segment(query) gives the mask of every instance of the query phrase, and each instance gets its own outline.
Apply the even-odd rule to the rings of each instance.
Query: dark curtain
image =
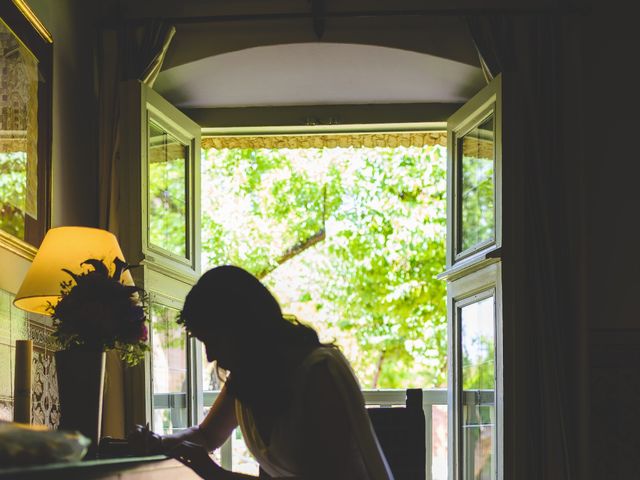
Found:
[[[152,87],[160,71],[168,49],[175,32],[175,27],[164,21],[152,19],[137,27],[133,25],[125,29],[126,43],[124,47],[124,54],[127,67],[125,73],[125,79],[137,79],[149,86]]]
[[[509,17],[502,15],[491,16],[467,17],[467,24],[477,49],[480,62],[485,78],[488,82],[500,73],[514,70],[516,66],[516,56],[514,50],[514,23]]]
[[[131,25],[120,23],[117,28],[107,28],[100,31],[98,49],[99,137],[99,226],[110,231],[118,236],[119,187],[117,169],[119,158],[120,134],[120,84],[122,80],[137,79],[151,87],[156,79],[176,28],[160,20],[150,20],[140,24]],[[116,351],[110,351],[107,355],[102,434],[120,438],[125,436],[125,422],[126,400],[124,383],[123,366]]]
[[[584,186],[580,147],[571,141],[577,127],[574,123],[579,87],[578,71],[567,44],[572,41],[572,19],[555,13],[526,15],[481,15],[469,18],[467,22],[488,80],[501,73],[503,89],[503,204],[503,267],[505,370],[505,450],[504,454],[505,478],[545,480],[581,478],[579,460],[583,446],[580,437],[584,435],[583,404],[584,379],[580,369],[584,364],[584,317],[580,307],[583,303],[584,245],[581,233],[584,229]]]
[[[128,25],[124,24],[117,28],[104,29],[100,32],[98,51],[98,83],[100,115],[99,120],[99,216],[100,226],[118,235],[118,187],[116,169],[118,158],[120,115],[119,92],[121,80],[137,79],[151,87],[159,74],[165,56],[175,32],[175,27],[159,20],[149,20],[140,25]]]

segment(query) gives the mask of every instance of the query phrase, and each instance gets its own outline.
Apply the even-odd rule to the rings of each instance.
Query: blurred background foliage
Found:
[[[440,146],[386,148],[260,149],[208,149],[203,151],[202,184],[202,240],[203,270],[222,264],[233,264],[243,267],[263,280],[279,299],[285,311],[314,326],[325,341],[336,341],[352,363],[363,388],[441,387],[446,385],[447,358],[446,319],[446,284],[435,277],[445,269],[446,204],[446,150]]]

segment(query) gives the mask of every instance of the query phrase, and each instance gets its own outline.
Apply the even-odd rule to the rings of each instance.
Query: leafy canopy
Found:
[[[205,268],[226,263],[239,265],[260,277],[278,297],[284,309],[316,327],[325,339],[334,339],[345,351],[364,387],[394,388],[443,386],[446,380],[446,285],[434,277],[445,267],[445,156],[443,146],[387,148],[261,149],[211,149],[203,151],[202,200],[202,232],[203,264]]]

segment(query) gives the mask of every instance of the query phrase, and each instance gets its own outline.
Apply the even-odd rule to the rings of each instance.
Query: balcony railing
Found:
[[[427,480],[446,480],[447,454],[446,450],[447,442],[447,413],[446,409],[447,401],[447,389],[424,389],[423,394],[423,407],[425,419],[426,468]],[[171,431],[177,431],[187,427],[187,398],[186,393],[160,393],[154,395],[154,414],[164,414],[164,420],[169,425]],[[405,406],[406,390],[363,390],[366,406],[390,407]],[[246,464],[251,461],[248,457],[242,459],[234,458],[234,453],[243,457],[247,455],[239,439],[233,440],[238,434],[234,433],[230,439],[221,447],[218,458],[223,467],[230,469],[238,467],[239,463]],[[204,414],[213,403],[218,395],[218,391],[204,391],[203,396]]]
[[[447,480],[447,452],[448,434],[447,389],[424,389],[423,394],[423,409],[425,417],[426,480]],[[178,431],[188,426],[188,403],[186,393],[161,393],[153,395],[154,429],[159,433],[166,433]],[[467,410],[468,422],[462,429],[494,428],[495,423],[494,413],[495,397],[493,390],[467,390],[462,394],[463,406]],[[257,474],[257,466],[249,454],[238,429],[231,437],[214,455],[224,468]],[[406,390],[363,390],[366,406],[391,408],[405,405]],[[469,469],[475,465],[476,447],[475,443],[468,439],[465,450],[468,456],[465,463]],[[205,391],[203,394],[204,416],[218,395],[218,391]],[[488,423],[480,416],[478,407],[491,407]]]

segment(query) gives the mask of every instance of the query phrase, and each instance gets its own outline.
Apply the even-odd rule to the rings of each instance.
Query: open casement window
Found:
[[[123,131],[123,173],[121,187],[120,214],[127,221],[121,230],[121,236],[126,239],[127,250],[125,254],[130,262],[143,264],[145,268],[186,283],[191,283],[199,276],[200,262],[200,127],[150,88],[136,80],[124,84],[123,113],[127,124]]]
[[[199,342],[187,335],[185,331],[176,321],[182,302],[154,293],[149,297],[149,314],[151,322],[150,337],[151,348],[150,381],[151,427],[158,434],[172,434],[201,421],[202,395],[197,393],[202,391],[200,365],[196,360],[201,354]]]
[[[120,181],[119,228],[123,252],[128,263],[141,266],[132,270],[136,284],[149,293],[149,305],[151,354],[140,368],[131,369],[127,395],[131,414],[128,424],[149,422],[157,432],[166,433],[184,428],[194,423],[201,408],[202,396],[196,395],[201,374],[197,374],[196,350],[201,348],[174,322],[186,295],[200,274],[200,127],[149,87],[136,80],[122,83],[122,119],[120,160],[118,171]]]
[[[503,406],[501,401],[503,388],[502,371],[502,332],[501,265],[500,254],[502,230],[501,214],[501,80],[498,76],[448,120],[448,154],[447,215],[448,221],[447,270],[440,276],[447,281],[449,346],[449,380],[448,384],[449,434],[449,478],[453,480],[487,480],[502,479],[503,448],[502,429]]]

